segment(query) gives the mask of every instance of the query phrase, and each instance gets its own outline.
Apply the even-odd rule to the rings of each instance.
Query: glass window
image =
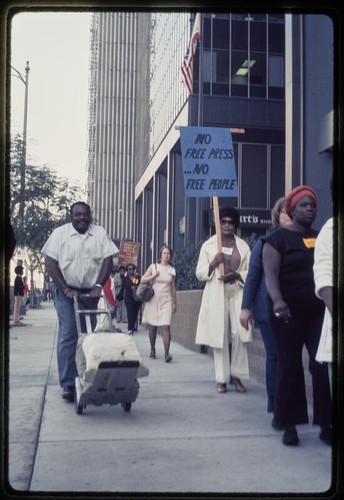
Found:
[[[247,21],[232,21],[232,49],[242,49],[247,50],[248,46],[248,25]]]
[[[222,50],[218,50],[213,52],[213,72],[215,82],[228,83],[229,81],[229,52]]]
[[[269,87],[268,92],[268,98],[271,99],[282,99],[282,101],[285,97],[285,91],[283,87]]]
[[[213,21],[213,48],[229,49],[229,20],[222,19],[218,19],[214,18]]]
[[[275,55],[269,55],[269,86],[276,87],[284,87],[284,57]]]
[[[285,161],[285,146],[280,146],[275,145],[271,147],[271,207],[280,197],[284,196],[285,188],[285,167],[284,169]]]
[[[249,73],[250,77],[250,84],[261,85],[266,85],[266,54],[259,53],[255,52],[251,52],[249,66],[250,64],[250,69]]]
[[[233,147],[235,163],[236,172],[237,180],[238,182],[239,162],[239,154],[238,150],[239,148],[238,143],[233,142]]]
[[[203,44],[204,48],[210,48],[211,46],[211,19],[207,17],[203,16],[203,35],[201,34],[203,37]]]
[[[216,63],[217,57],[215,52],[208,51],[204,51],[202,55],[202,74],[203,82],[209,82],[213,81],[215,77],[217,64]]]
[[[275,23],[277,22],[271,22],[271,18],[269,15],[268,36],[268,44],[269,52],[276,53],[284,54],[285,43],[284,42],[284,26],[281,22]]]
[[[196,80],[197,83],[199,79],[199,50],[196,50],[196,51],[193,62],[193,84]]]
[[[268,92],[269,98],[276,98],[283,99],[285,94],[284,91],[284,56],[269,55],[268,86],[269,84]]]
[[[243,207],[254,208],[267,208],[267,149],[266,145],[255,145],[243,144],[242,149],[242,175],[241,198]]]
[[[261,51],[266,52],[266,24],[262,22],[251,22],[250,25],[250,46],[251,50],[256,51]]]
[[[212,95],[217,95],[228,96],[229,94],[229,84],[227,83],[228,84],[213,83],[212,88]]]
[[[248,69],[247,67],[248,55],[247,51],[232,51],[231,58],[231,94],[234,96],[248,96]]]

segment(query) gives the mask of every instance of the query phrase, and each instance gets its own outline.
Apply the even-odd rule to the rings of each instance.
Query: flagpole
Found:
[[[193,25],[188,50],[184,58],[181,69],[182,73],[182,79],[189,93],[189,110],[188,122],[190,125],[190,119],[191,101],[192,101],[191,95],[193,92],[193,70],[195,53],[198,45],[199,53],[199,79],[197,124],[199,125],[202,120],[202,63],[200,59],[202,54],[201,47],[202,38],[201,29],[202,17],[201,13],[196,13],[193,19]],[[195,232],[195,241],[198,242],[200,238],[200,209],[199,211],[200,203],[196,197],[195,206],[195,224],[194,228]],[[189,233],[189,224],[191,208],[190,205],[190,200],[187,199],[185,208],[187,224],[186,226],[185,239]]]
[[[203,24],[203,18],[201,13],[201,31],[200,44],[199,67],[199,82],[200,88],[199,92],[198,113],[198,126],[203,126],[203,73],[202,69],[203,63]],[[219,204],[217,195],[212,197],[213,203],[214,220],[215,226],[215,231],[217,239],[217,250],[220,254],[222,251],[222,239],[220,222],[219,213]],[[220,263],[219,267],[220,275],[224,277],[224,264]],[[197,206],[197,215],[199,211]]]
[[[199,80],[198,103],[198,126],[202,126],[203,124],[203,108],[202,104],[203,94],[203,70],[202,72],[203,61],[203,16],[201,12],[200,14],[200,30],[201,36],[200,34],[199,55]]]
[[[200,12],[200,32],[199,55],[199,75],[198,82],[199,80],[198,99],[198,106],[197,123],[198,127],[203,126],[203,48],[204,44],[203,43],[203,16]],[[201,204],[202,202],[200,198],[196,198],[196,232],[195,236],[196,242],[200,242],[200,218]]]

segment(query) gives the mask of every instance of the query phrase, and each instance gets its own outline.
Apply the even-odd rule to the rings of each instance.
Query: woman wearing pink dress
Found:
[[[142,322],[148,325],[151,350],[150,357],[156,360],[156,351],[155,346],[158,327],[162,327],[165,362],[169,362],[173,359],[169,352],[171,337],[170,327],[172,315],[176,310],[176,294],[175,279],[176,273],[174,268],[170,263],[172,256],[172,250],[165,244],[160,251],[160,258],[157,264],[151,264],[141,279],[141,283],[146,283],[153,282],[154,296],[145,304],[143,313]]]

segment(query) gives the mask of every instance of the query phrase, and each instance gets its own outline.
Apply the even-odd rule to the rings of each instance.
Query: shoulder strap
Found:
[[[153,284],[156,279],[156,276],[150,280],[150,283]],[[155,268],[157,272],[157,266],[156,262],[154,263],[155,267]]]

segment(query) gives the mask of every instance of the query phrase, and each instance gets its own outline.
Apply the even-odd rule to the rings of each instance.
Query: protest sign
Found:
[[[204,127],[180,127],[180,133],[185,192],[186,197],[237,197],[238,193],[234,154],[230,128]]]
[[[127,240],[122,240],[120,243],[119,253],[118,260],[118,265],[122,265],[126,266],[127,264],[132,263],[137,267],[138,256],[140,247],[140,243]]]
[[[238,192],[234,153],[230,128],[206,127],[180,127],[180,134],[185,193],[186,197],[213,197],[214,216],[217,239],[218,252],[222,252],[222,241],[219,214],[219,210],[218,197],[238,197]],[[224,266],[222,262],[219,267],[221,276],[224,276]]]

